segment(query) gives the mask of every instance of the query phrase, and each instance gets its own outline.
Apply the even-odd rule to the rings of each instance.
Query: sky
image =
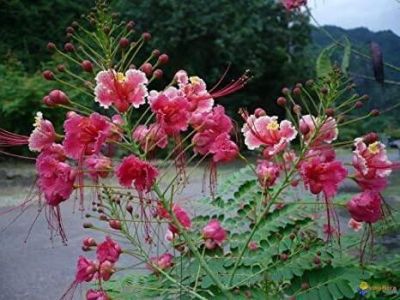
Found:
[[[359,27],[366,27],[373,31],[377,31],[390,29],[398,35],[400,36],[400,0],[309,0],[308,2],[314,16],[319,23],[323,25],[336,25],[348,29]]]

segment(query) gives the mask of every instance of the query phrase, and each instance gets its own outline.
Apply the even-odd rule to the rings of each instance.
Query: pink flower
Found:
[[[304,161],[300,166],[300,173],[306,187],[310,189],[311,193],[316,194],[323,192],[326,197],[329,198],[335,195],[337,191],[339,184],[346,178],[347,174],[347,170],[343,166],[341,162],[333,160],[329,161],[325,161],[319,156],[314,156]]]
[[[91,177],[96,181],[97,181],[99,177],[103,178],[107,177],[109,173],[112,169],[112,162],[110,158],[99,154],[95,154],[90,156],[85,159],[85,165],[88,170]]]
[[[147,86],[148,81],[146,75],[142,71],[129,69],[125,74],[112,70],[102,71],[97,74],[96,78],[95,97],[96,95],[95,101],[99,103],[102,107],[107,108],[113,104],[119,112],[126,112],[130,106],[134,106],[136,108],[145,103],[145,99],[148,95]]]
[[[361,137],[360,138],[355,139],[355,149],[353,152],[353,165],[356,170],[365,178],[374,178],[378,177],[381,178],[386,177],[390,175],[392,170],[391,168],[392,164],[388,158],[385,147],[385,145],[378,141],[372,143],[367,146]]]
[[[86,300],[108,300],[110,299],[106,293],[105,291],[101,290],[97,290],[89,289],[86,294]]]
[[[358,232],[361,228],[362,230],[362,227],[363,223],[357,221],[352,218],[351,217],[348,223],[348,227],[352,229],[356,232]]]
[[[217,219],[213,219],[209,221],[209,223],[203,228],[202,232],[203,238],[206,242],[205,243],[205,247],[209,249],[213,249],[218,246],[220,247],[226,239],[226,232]]]
[[[29,149],[32,151],[36,151],[40,152],[43,149],[50,146],[55,142],[56,138],[56,133],[54,129],[53,125],[50,121],[43,119],[43,116],[41,112],[37,112],[34,125],[35,128],[31,134],[28,140]]]
[[[165,253],[160,256],[150,258],[150,263],[149,267],[156,272],[158,271],[153,267],[163,270],[167,269],[173,266],[173,255],[169,253]]]
[[[284,150],[287,145],[296,137],[297,133],[291,122],[284,120],[279,123],[276,116],[264,116],[256,117],[254,114],[249,116],[245,116],[246,122],[242,129],[245,139],[245,143],[250,150],[253,150],[261,146],[265,146],[264,154],[267,156],[272,156]]]
[[[227,162],[232,160],[236,158],[239,152],[239,149],[237,145],[232,141],[230,139],[229,135],[226,133],[221,133],[215,140],[211,145],[209,151],[209,153],[213,155],[213,161],[216,162]]]
[[[113,263],[107,260],[106,260],[102,262],[101,261],[99,268],[99,275],[102,280],[107,281],[108,281],[115,272],[114,265]]]
[[[315,146],[325,143],[331,143],[338,138],[338,132],[336,120],[330,116],[326,119],[322,120],[318,116],[317,118],[311,115],[304,115],[300,120],[300,125],[299,123],[300,130],[306,142],[310,143],[312,138],[312,145]],[[315,132],[318,127],[318,133]]]
[[[155,146],[159,147],[159,148],[163,149],[167,146],[168,142],[168,137],[163,128],[158,124],[152,124],[148,126],[142,125],[137,126],[132,135],[133,139],[138,142],[143,150],[146,151],[154,150]]]
[[[93,278],[95,275],[97,271],[97,263],[86,258],[82,256],[80,256],[77,263],[77,269],[75,277],[75,282],[80,283],[86,281],[86,282],[90,282]]]
[[[209,113],[200,114],[195,117],[197,118],[192,118],[192,123],[194,127],[197,132],[194,136],[192,140],[194,144],[194,151],[202,155],[205,155],[211,152],[211,147],[213,154],[219,153],[217,148],[219,144],[228,146],[228,149],[234,150],[235,146],[228,142],[229,138],[229,134],[233,127],[231,119],[225,114],[225,110],[223,106],[218,105]],[[218,161],[220,155],[215,155],[215,156]],[[221,136],[218,141],[216,139]],[[213,144],[218,143],[215,145]]]
[[[363,191],[370,190],[377,192],[381,192],[382,191],[387,187],[388,183],[389,183],[387,178],[385,177],[377,177],[379,176],[371,177],[370,178],[363,176],[360,172],[356,172],[354,179],[355,179],[356,183],[360,186]]]
[[[288,10],[294,10],[299,8],[304,5],[304,7],[307,3],[307,0],[282,0],[282,3],[284,7]]]
[[[276,180],[279,176],[279,166],[272,162],[264,160],[260,161],[259,160],[256,170],[258,178],[259,181],[262,187],[267,188],[271,187],[275,184]]]
[[[120,184],[125,187],[130,188],[133,184],[138,192],[149,192],[155,182],[158,175],[158,170],[149,163],[140,159],[134,155],[129,156],[124,158],[119,166],[117,166],[116,173]]]
[[[190,229],[191,225],[192,225],[191,220],[187,212],[181,207],[177,204],[173,204],[172,210],[176,218],[184,229]],[[169,226],[169,232],[170,230],[173,234],[177,234],[179,233],[179,229],[172,223],[172,218],[168,212],[167,209],[164,208],[161,203],[159,203],[158,208],[157,215],[162,219],[167,219],[170,221]]]
[[[378,193],[371,191],[366,191],[364,192],[353,196],[351,200],[347,204],[347,208],[352,217],[355,221],[360,222],[374,223],[378,221],[382,215],[381,202],[381,197]]]
[[[47,204],[55,206],[69,198],[74,188],[74,184],[76,176],[76,173],[73,168],[63,161],[58,160],[58,158],[63,158],[60,153],[49,150],[41,153],[36,160],[36,167],[38,174],[38,183],[40,190],[44,193]],[[53,146],[49,149],[54,149],[59,152],[59,146]]]
[[[190,116],[190,110],[189,112],[190,105],[184,94],[180,91],[173,87],[169,87],[164,91],[160,93],[153,91],[150,92],[149,100],[152,111],[156,114],[157,122],[165,131],[168,135],[172,135],[187,130]]]
[[[187,98],[190,104],[190,108],[189,109],[193,114],[206,113],[211,111],[214,104],[214,100],[207,90],[205,82],[200,78],[196,76],[188,77],[186,71],[181,70],[176,73],[175,78],[178,84],[179,88]]]
[[[101,262],[103,262],[107,260],[111,262],[112,263],[116,263],[114,262],[118,261],[119,257],[122,252],[121,248],[118,243],[113,240],[108,236],[107,236],[105,241],[99,245],[98,245],[96,253],[97,257],[97,259]]]
[[[64,144],[64,148],[68,156],[73,159],[79,160],[84,155],[90,155],[99,153],[107,138],[111,137],[114,126],[107,118],[97,113],[93,113],[88,117],[81,116],[75,113],[69,112],[67,118],[64,124],[65,135]]]

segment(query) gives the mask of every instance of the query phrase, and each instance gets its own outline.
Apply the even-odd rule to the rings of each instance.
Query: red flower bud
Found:
[[[257,108],[254,113],[257,118],[263,116],[267,115],[266,114],[265,110],[261,108]]]
[[[355,108],[361,108],[363,105],[362,101],[357,101],[355,104]]]
[[[161,64],[166,64],[169,60],[169,58],[167,54],[161,54],[158,59],[158,63]]]
[[[162,78],[163,76],[163,71],[161,69],[157,69],[153,72],[153,76],[158,79]]]
[[[335,114],[335,110],[332,108],[327,108],[325,111],[326,115],[330,117],[333,117]]]
[[[47,106],[50,107],[54,107],[55,105],[51,100],[49,96],[45,96],[43,99],[43,103]]]
[[[119,46],[122,48],[126,48],[129,47],[130,43],[128,38],[124,37],[122,38],[121,38],[119,42]]]
[[[42,74],[45,79],[48,80],[53,80],[54,78],[54,74],[53,72],[49,70],[45,70]]]
[[[151,38],[151,34],[147,32],[144,32],[142,35],[143,40],[145,41],[149,41]]]
[[[317,265],[321,264],[321,260],[320,257],[316,256],[316,258],[315,256],[313,262]]]
[[[129,30],[133,30],[135,26],[135,22],[132,20],[130,21],[126,24],[126,28]]]
[[[276,104],[280,106],[283,107],[287,104],[287,101],[285,97],[279,97],[276,102],[278,103]]]
[[[280,260],[285,261],[288,259],[288,255],[286,253],[282,253],[281,255],[280,253]]]
[[[93,66],[92,62],[88,60],[85,60],[81,62],[81,68],[86,72],[87,72],[91,73],[93,70]]]
[[[69,103],[69,99],[68,97],[63,91],[59,90],[52,90],[48,95],[51,101],[52,102],[56,105],[63,104],[67,104]]]
[[[57,67],[57,70],[60,72],[64,72],[65,70],[65,66],[63,64],[59,64]]]
[[[133,206],[131,204],[127,204],[126,207],[126,209],[129,213],[130,214],[132,215],[133,211]]]
[[[84,239],[83,242],[83,246],[88,247],[93,247],[97,245],[96,240],[95,242],[94,238],[90,237],[88,237]]]
[[[64,47],[65,52],[74,52],[75,50],[75,46],[71,43],[69,42],[65,44]]]
[[[365,101],[369,100],[369,96],[365,94],[365,96],[364,94],[361,98],[362,101]]]
[[[377,109],[373,109],[372,111],[371,109],[370,115],[375,117],[380,115],[380,111]]]
[[[301,289],[304,290],[308,289],[310,287],[308,283],[304,282],[301,284]]]
[[[379,140],[379,136],[378,134],[374,132],[371,132],[367,134],[363,137],[363,141],[367,144],[368,144],[368,145],[373,143]]]
[[[295,87],[293,90],[293,94],[297,96],[301,95],[301,91],[302,92],[300,88],[299,87]]]
[[[328,93],[328,89],[326,87],[322,87],[324,88],[320,88],[322,89],[320,90],[323,95],[324,93],[324,95]]]
[[[155,57],[159,57],[161,53],[160,54],[160,50],[156,49],[155,48],[152,52],[152,56]]]
[[[140,68],[140,70],[144,72],[147,76],[150,76],[151,75],[153,70],[153,66],[150,63],[147,63],[143,64]]]
[[[56,46],[53,42],[49,42],[47,45],[47,49],[51,52],[54,52],[56,50]]]
[[[117,230],[121,230],[122,226],[120,221],[118,220],[109,220],[109,226],[114,229]]]

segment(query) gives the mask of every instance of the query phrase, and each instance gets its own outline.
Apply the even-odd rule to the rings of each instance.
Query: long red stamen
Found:
[[[27,145],[29,137],[27,136],[17,134],[4,130],[5,129],[0,129],[0,147],[10,147],[22,145]]]
[[[248,76],[249,71],[246,71],[241,77],[236,80],[231,82],[231,83],[219,90],[211,93],[211,97],[215,99],[218,98],[226,96],[234,93],[242,89],[250,79],[249,74]]]

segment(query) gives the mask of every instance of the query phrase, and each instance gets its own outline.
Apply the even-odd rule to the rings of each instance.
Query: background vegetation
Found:
[[[283,114],[274,103],[284,85],[292,86],[298,81],[303,82],[313,76],[315,60],[321,50],[331,42],[323,33],[311,26],[305,14],[297,12],[288,13],[275,0],[243,0],[233,1],[225,0],[205,1],[201,0],[186,2],[174,0],[155,0],[141,1],[111,0],[113,10],[122,12],[121,19],[135,20],[138,31],[150,31],[153,37],[147,48],[148,52],[155,48],[169,54],[170,62],[166,69],[165,79],[169,80],[175,71],[183,68],[194,74],[206,79],[211,88],[230,65],[227,80],[236,78],[249,68],[254,78],[243,91],[228,99],[219,99],[232,116],[237,116],[238,107],[246,107],[250,110],[256,107],[263,107],[271,114]],[[39,109],[56,123],[58,118],[55,111],[40,107],[41,99],[51,88],[40,76],[51,58],[46,48],[48,41],[54,41],[60,48],[67,40],[65,28],[74,20],[83,21],[81,16],[93,6],[93,0],[79,1],[12,0],[0,2],[0,127],[22,133],[30,133],[34,112]],[[349,74],[355,79],[360,94],[369,93],[371,100],[364,108],[365,112],[376,107],[386,109],[398,103],[400,92],[399,85],[387,84],[383,86],[373,81],[372,65],[368,60],[352,55]],[[353,47],[369,54],[369,41],[376,41],[381,45],[385,61],[400,66],[397,53],[400,46],[400,38],[391,32],[373,33],[364,28],[348,31],[335,27],[325,27],[338,40],[348,35]],[[378,118],[364,124],[363,132],[373,128],[395,138],[400,138],[399,121],[394,111],[387,114],[387,118]],[[385,70],[387,80],[400,81],[400,73]],[[342,61],[336,54],[332,61]]]

